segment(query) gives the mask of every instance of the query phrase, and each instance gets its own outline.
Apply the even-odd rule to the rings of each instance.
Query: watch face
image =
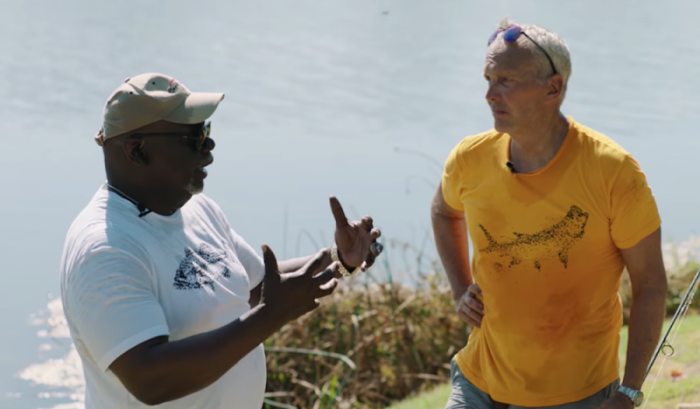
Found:
[[[643,401],[644,397],[643,393],[640,391],[639,391],[633,400],[635,407],[637,407],[641,405]]]

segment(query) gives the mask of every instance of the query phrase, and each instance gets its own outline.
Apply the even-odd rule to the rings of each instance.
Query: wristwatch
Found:
[[[353,271],[352,272],[347,270],[339,259],[337,246],[334,244],[331,248],[331,257],[332,261],[337,262],[339,266],[339,270],[342,276],[347,277],[351,276],[356,270],[357,272],[357,268],[353,269]]]
[[[635,407],[640,407],[644,399],[644,395],[642,391],[629,388],[621,385],[618,389],[618,391],[628,396],[633,403]]]

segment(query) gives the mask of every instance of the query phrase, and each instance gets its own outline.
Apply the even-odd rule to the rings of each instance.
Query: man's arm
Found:
[[[280,314],[263,305],[259,305],[233,322],[218,329],[176,341],[169,341],[168,337],[160,337],[149,340],[136,346],[116,359],[109,368],[138,400],[148,405],[156,405],[184,397],[205,388],[215,382],[250,352],[282,327],[288,321]]]
[[[468,241],[467,230],[464,213],[453,208],[445,202],[442,192],[442,182],[434,195],[431,206],[431,218],[434,237],[439,256],[444,267],[452,289],[454,300],[459,300],[473,282],[470,271]]]
[[[631,248],[620,250],[630,277],[632,289],[632,302],[628,330],[629,332],[624,375],[622,385],[637,390],[641,390],[646,370],[659,341],[665,315],[667,280],[661,250],[661,232],[659,228]]]
[[[271,251],[265,252],[265,293],[260,304],[234,321],[218,329],[170,342],[167,336],[157,337],[141,343],[120,355],[108,367],[119,379],[127,390],[140,401],[152,406],[178,399],[204,389],[216,381],[265,340],[281,328],[284,324],[317,307],[318,299],[331,294],[335,288],[334,270],[321,268],[321,263],[327,252],[320,252],[294,274],[281,277],[277,263]]]

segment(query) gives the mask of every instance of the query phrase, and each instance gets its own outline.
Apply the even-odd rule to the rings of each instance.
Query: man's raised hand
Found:
[[[348,220],[340,203],[336,197],[330,197],[330,206],[336,223],[335,242],[343,262],[347,266],[360,268],[361,272],[367,270],[374,262],[376,258],[381,252],[381,245],[375,241],[381,236],[381,231],[373,226],[373,219],[369,216],[364,217],[361,221],[348,221]]]
[[[338,263],[333,263],[321,272],[322,261],[328,256],[328,250],[325,249],[321,251],[299,270],[282,275],[279,270],[275,255],[267,245],[262,246],[265,271],[260,302],[285,317],[285,322],[293,320],[319,307],[318,299],[332,294],[337,285],[337,281],[334,277],[337,273]]]

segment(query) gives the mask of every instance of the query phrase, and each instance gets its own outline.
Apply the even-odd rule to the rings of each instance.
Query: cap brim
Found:
[[[184,102],[163,119],[170,122],[185,124],[194,124],[206,121],[209,117],[213,115],[219,104],[224,98],[224,93],[193,93],[188,96]]]

